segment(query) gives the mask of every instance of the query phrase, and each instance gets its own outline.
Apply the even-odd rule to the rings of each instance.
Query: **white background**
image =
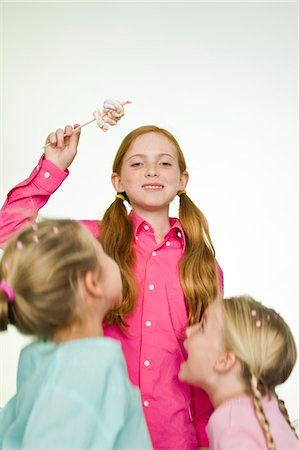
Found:
[[[82,123],[91,119],[93,110],[107,98],[131,99],[134,103],[126,107],[126,115],[119,125],[103,134],[94,123],[82,130],[80,152],[71,169],[71,175],[42,211],[43,216],[81,218],[99,218],[113,199],[114,192],[110,184],[111,163],[121,139],[135,127],[150,123],[167,128],[178,138],[187,160],[190,177],[188,193],[207,216],[218,260],[225,273],[225,296],[248,293],[280,312],[298,338],[297,229],[297,2],[172,2],[150,3],[132,2],[50,3],[4,2],[1,6],[2,19],[1,184],[1,204],[10,188],[29,175],[42,152],[41,147],[48,133],[69,123]],[[16,367],[20,349],[28,341],[11,329],[1,335],[0,405],[4,405],[15,392]],[[298,417],[297,388],[297,371],[278,391],[285,400],[292,420]],[[176,215],[177,202],[171,212]]]

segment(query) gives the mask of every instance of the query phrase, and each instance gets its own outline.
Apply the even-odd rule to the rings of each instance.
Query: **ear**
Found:
[[[180,179],[179,190],[184,190],[186,188],[189,178],[189,173],[186,171],[185,171],[180,174]]]
[[[99,282],[99,277],[95,272],[89,271],[85,274],[85,275],[83,280],[84,286],[87,292],[91,297],[95,297],[99,298],[103,296],[103,293],[100,281]]]
[[[237,361],[236,355],[232,352],[226,352],[219,356],[215,364],[214,369],[219,373],[225,373],[230,371],[235,365]]]
[[[125,190],[121,182],[121,179],[119,175],[115,172],[113,172],[111,176],[111,181],[116,192],[124,192]]]

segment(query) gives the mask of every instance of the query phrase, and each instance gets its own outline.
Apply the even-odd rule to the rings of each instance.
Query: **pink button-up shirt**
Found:
[[[186,303],[179,279],[178,264],[184,252],[185,246],[185,237],[179,219],[170,219],[170,228],[162,243],[157,245],[152,226],[132,211],[131,214],[134,227],[134,249],[136,258],[134,271],[138,288],[138,297],[135,310],[126,319],[129,327],[126,335],[117,326],[111,325],[105,328],[105,335],[118,339],[121,343],[127,363],[129,376],[133,384],[140,387],[141,394],[145,415],[155,449],[170,449],[175,450],[196,449],[200,446],[208,446],[208,440],[205,431],[205,427],[213,409],[206,393],[200,389],[192,388],[178,380],[178,374],[181,362],[186,358],[186,352],[183,346],[184,332],[187,322],[187,314]],[[49,161],[41,159],[29,178],[11,190],[2,209],[4,213],[0,217],[1,242],[3,242],[15,231],[32,219],[29,213],[36,212],[46,203],[51,193],[57,189],[69,172],[63,172]],[[88,227],[96,238],[99,234],[99,221],[83,221],[83,224]],[[219,281],[223,293],[223,275],[219,267]]]

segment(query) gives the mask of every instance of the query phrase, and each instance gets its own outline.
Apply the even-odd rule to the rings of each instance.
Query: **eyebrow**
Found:
[[[147,155],[145,154],[135,154],[131,156],[126,160],[130,160],[131,158],[138,157],[147,157]],[[156,155],[158,157],[167,156],[173,159],[175,159],[175,157],[167,153],[163,153]]]

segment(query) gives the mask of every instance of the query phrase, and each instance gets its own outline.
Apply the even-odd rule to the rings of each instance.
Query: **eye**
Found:
[[[131,164],[131,167],[137,167],[142,165],[142,163],[140,162],[135,162]]]
[[[163,166],[171,166],[172,164],[168,162],[164,161],[166,162],[163,162],[159,163]]]

